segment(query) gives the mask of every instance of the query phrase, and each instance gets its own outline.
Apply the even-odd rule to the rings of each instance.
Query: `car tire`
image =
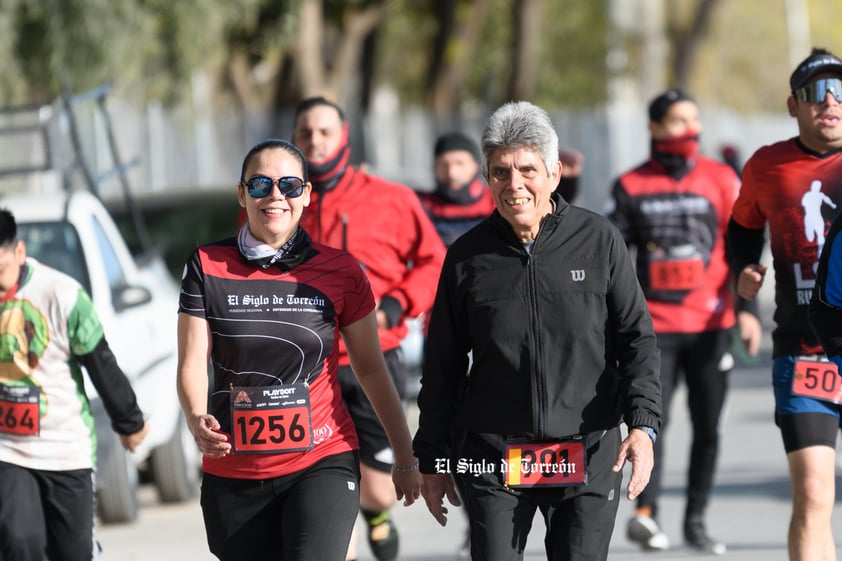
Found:
[[[116,433],[111,433],[114,442],[111,446],[112,450],[105,463],[105,469],[101,476],[104,484],[97,490],[97,512],[103,524],[112,524],[133,522],[137,519],[139,511],[139,500],[138,496],[139,476],[137,468],[130,453],[123,448]]]
[[[193,437],[188,428],[184,418],[180,414],[177,427],[169,441],[152,450],[149,460],[149,464],[151,475],[156,487],[160,501],[164,503],[175,503],[187,501],[195,497],[199,489],[201,457]]]

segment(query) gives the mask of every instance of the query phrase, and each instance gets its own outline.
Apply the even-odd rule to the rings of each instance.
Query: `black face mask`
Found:
[[[449,203],[457,205],[466,206],[471,204],[477,201],[481,198],[486,187],[479,171],[471,181],[463,185],[456,189],[450,189],[449,183],[437,181],[435,192],[444,200]]]

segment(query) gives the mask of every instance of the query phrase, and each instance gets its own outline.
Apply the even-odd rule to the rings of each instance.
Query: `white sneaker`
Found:
[[[648,516],[637,515],[630,519],[627,528],[627,538],[631,541],[639,544],[644,550],[653,551],[661,551],[669,549],[669,539],[654,519]]]

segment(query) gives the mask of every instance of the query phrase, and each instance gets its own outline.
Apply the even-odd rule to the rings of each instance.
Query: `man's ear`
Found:
[[[796,117],[797,103],[794,96],[790,95],[787,99],[787,106],[790,117]]]
[[[15,247],[15,258],[18,265],[23,265],[25,262],[27,254],[26,253],[26,243],[22,240],[17,240]]]

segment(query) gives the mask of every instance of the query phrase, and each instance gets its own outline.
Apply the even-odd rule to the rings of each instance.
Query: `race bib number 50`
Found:
[[[795,373],[793,378],[792,393],[796,395],[810,397],[838,404],[842,402],[842,383],[836,364],[824,361],[797,359],[795,365]]]
[[[311,449],[314,445],[311,418],[309,387],[305,382],[282,386],[234,387],[231,391],[230,407],[232,418],[232,445],[235,453],[275,453],[298,452]]]

